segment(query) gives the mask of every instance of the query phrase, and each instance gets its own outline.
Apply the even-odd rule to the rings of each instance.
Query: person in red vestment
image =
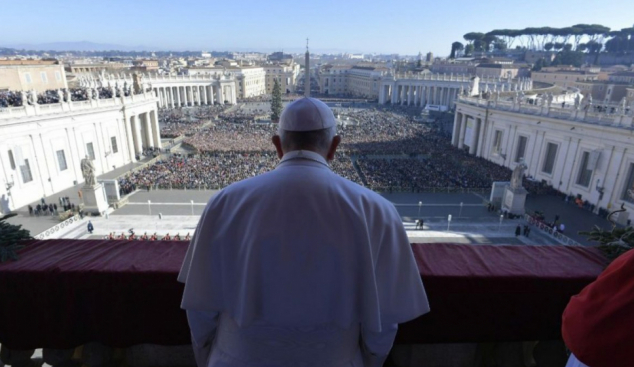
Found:
[[[634,365],[634,250],[630,250],[612,262],[599,276],[595,281],[587,286],[577,295],[572,297],[563,314],[562,327],[562,335],[566,344],[577,360],[590,367],[630,367]]]

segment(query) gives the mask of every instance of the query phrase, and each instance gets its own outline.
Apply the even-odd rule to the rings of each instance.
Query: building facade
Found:
[[[223,73],[215,71],[214,73],[172,76],[164,76],[153,74],[143,75],[143,89],[151,89],[156,97],[159,107],[166,108],[221,104],[235,104],[237,100],[235,76],[228,72]],[[88,76],[82,79],[80,84],[84,87],[109,87],[113,88],[133,85],[133,75],[121,73],[119,74],[105,74],[95,78]]]
[[[393,75],[389,74],[381,79],[378,99],[380,104],[389,103],[402,105],[423,107],[427,105],[442,106],[447,109],[452,109],[459,95],[467,94],[472,96],[482,93],[517,91],[526,91],[532,89],[532,81],[527,78],[512,79],[487,77],[488,78],[471,77],[460,75],[433,74],[413,75],[404,74],[400,75]]]
[[[318,70],[318,77],[320,93],[334,95],[352,95],[350,96],[372,99],[378,99],[379,95],[379,90],[381,82],[381,78],[389,72],[389,68],[383,66],[343,65],[338,65],[334,66],[328,66]]]
[[[594,211],[620,207],[622,203],[631,212],[634,208],[634,170],[634,118],[632,106],[613,114],[597,111],[583,106],[575,107],[569,104],[563,108],[558,102],[551,105],[534,106],[513,101],[489,101],[465,97],[461,97],[457,102],[452,138],[452,144],[461,149],[468,149],[469,153],[513,169],[523,160],[528,166],[525,174],[535,180],[545,182],[561,192],[579,197],[596,206]],[[621,216],[619,221],[624,223],[627,218]]]
[[[266,72],[263,67],[253,66],[247,66],[245,67],[241,67],[231,70],[234,74],[236,85],[236,91],[238,98],[242,99],[264,95],[266,92]]]
[[[42,92],[53,89],[63,89],[68,88],[65,71],[63,65],[57,64],[56,61],[35,61],[27,60],[23,61],[17,60],[0,60],[0,91],[25,91],[34,90],[37,92]]]
[[[577,81],[591,81],[598,80],[598,74],[580,70],[572,70],[560,69],[562,70],[544,71],[535,71],[531,73],[531,79],[535,82],[539,82],[556,85],[564,87],[575,87]]]
[[[87,156],[92,160],[96,170],[94,175],[100,175],[137,160],[146,148],[161,147],[157,110],[157,98],[149,92],[121,98],[100,99],[40,105],[30,105],[0,109],[0,192],[0,196],[11,210],[28,204],[41,198],[53,196],[60,191],[84,181],[80,168],[80,161]]]
[[[263,66],[266,77],[265,83],[266,89],[266,94],[272,94],[275,79],[277,80],[281,87],[282,93],[294,93],[295,91],[296,85],[300,70],[300,66],[291,60],[289,63],[281,64],[267,64]]]

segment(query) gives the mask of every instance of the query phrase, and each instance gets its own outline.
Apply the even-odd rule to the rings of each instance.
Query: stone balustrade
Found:
[[[25,117],[46,115],[102,108],[148,101],[157,98],[151,93],[148,92],[124,97],[115,97],[107,99],[93,99],[81,101],[75,101],[47,104],[28,104],[16,107],[0,108],[0,120],[5,119],[13,119]]]
[[[624,109],[622,104],[611,103],[607,104],[601,104],[605,112],[598,112],[593,110],[592,105],[575,107],[574,105],[567,105],[563,106],[559,103],[555,103],[541,106],[529,104],[524,101],[490,100],[473,97],[460,96],[459,101],[460,102],[479,107],[486,107],[492,110],[496,110],[513,112],[532,115],[545,116],[562,120],[582,122],[592,124],[608,126],[621,127],[630,129],[634,128],[634,109],[628,108]]]

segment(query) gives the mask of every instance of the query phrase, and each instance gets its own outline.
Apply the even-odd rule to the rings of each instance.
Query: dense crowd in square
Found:
[[[464,189],[489,189],[493,181],[509,181],[512,170],[481,158],[475,157],[451,145],[449,132],[442,126],[453,120],[438,118],[434,123],[422,124],[415,121],[410,110],[397,107],[334,109],[340,124],[338,132],[343,138],[336,157],[330,164],[334,172],[346,178],[377,191],[395,191],[414,192],[438,190],[457,191]],[[261,123],[257,119],[266,111],[239,107],[228,109],[222,105],[188,110],[174,109],[161,111],[159,117],[164,126],[161,132],[163,138],[184,135],[183,146],[195,152],[186,157],[176,156],[165,157],[153,165],[136,172],[121,181],[127,190],[131,187],[145,189],[220,189],[230,184],[274,169],[278,160],[270,139],[276,132],[277,124]],[[525,180],[525,186],[532,192],[543,192],[544,188],[541,183]]]

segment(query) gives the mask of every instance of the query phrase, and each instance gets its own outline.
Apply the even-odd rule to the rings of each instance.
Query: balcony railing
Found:
[[[125,97],[115,97],[107,99],[96,99],[47,104],[43,104],[25,105],[16,107],[0,108],[0,119],[12,119],[33,116],[48,115],[58,113],[64,113],[74,111],[111,107],[116,105],[142,102],[159,99],[151,92],[147,92]]]
[[[186,315],[179,307],[184,286],[175,280],[187,248],[187,242],[170,241],[44,240],[28,242],[17,261],[0,264],[0,341],[2,362],[17,367],[31,367],[34,350],[42,347],[44,361],[54,366],[67,367],[82,363],[90,367],[123,365],[136,367],[155,366],[194,366]],[[397,366],[418,366],[415,355],[425,359],[424,366],[460,366],[499,365],[530,366],[533,358],[552,361],[565,359],[565,351],[560,334],[562,313],[570,298],[597,277],[607,263],[597,249],[567,246],[507,246],[440,244],[412,244],[412,250],[430,301],[431,312],[400,326],[391,360]]]
[[[525,102],[520,102],[504,100],[490,100],[473,97],[467,97],[461,96],[459,102],[475,106],[482,107],[494,110],[507,111],[525,114],[544,116],[559,119],[571,121],[577,121],[592,124],[618,127],[625,128],[634,128],[634,110],[622,104],[617,104],[613,103],[600,105],[606,112],[595,112],[592,106],[575,108],[574,106],[567,106],[563,107],[558,103],[554,103],[549,106],[546,105],[542,106],[532,105]]]

